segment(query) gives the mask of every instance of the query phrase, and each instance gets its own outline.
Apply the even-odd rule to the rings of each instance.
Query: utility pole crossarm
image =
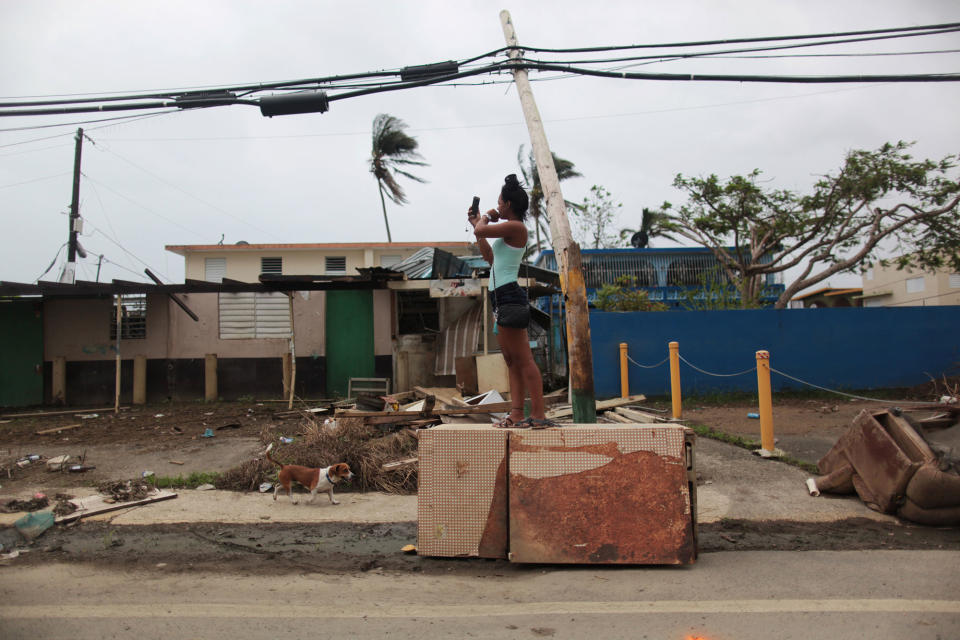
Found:
[[[566,308],[570,386],[574,423],[596,423],[596,410],[592,369],[592,352],[586,291],[579,245],[574,242],[558,177],[539,112],[534,99],[526,70],[517,66],[513,70],[514,79],[528,128],[541,185],[545,199]],[[500,18],[507,46],[512,48],[509,55],[511,61],[520,57],[516,34],[508,11],[501,11]]]

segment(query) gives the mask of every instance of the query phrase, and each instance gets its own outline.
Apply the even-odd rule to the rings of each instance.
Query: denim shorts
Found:
[[[530,320],[529,303],[527,294],[515,281],[501,286],[489,292],[490,299],[497,325],[512,328],[526,329],[529,325]]]

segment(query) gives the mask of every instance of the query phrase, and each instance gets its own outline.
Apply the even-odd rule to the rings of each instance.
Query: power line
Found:
[[[57,174],[15,183],[4,185],[0,185],[0,189],[3,189],[28,184],[60,177],[71,174],[71,172],[65,172]]]
[[[416,73],[404,73],[412,67],[397,70],[375,71],[333,76],[212,88],[196,91],[170,90],[157,92],[48,100],[30,100],[0,103],[0,116],[50,115],[99,111],[206,108],[234,104],[260,105],[258,101],[237,97],[237,92],[247,96],[270,90],[299,91],[309,88],[315,90],[347,87],[345,83],[376,78],[401,78],[400,82],[363,83],[362,88],[331,96],[329,100],[339,100],[377,93],[445,83],[482,74],[524,69],[626,79],[662,80],[811,83],[816,82],[935,82],[960,80],[955,74],[867,75],[804,77],[786,76],[668,74],[618,74],[567,66],[571,64],[602,64],[611,60],[588,60],[571,63],[508,60],[459,72],[459,63],[450,62],[458,72],[421,78],[430,71],[418,68]],[[684,59],[733,53],[799,47],[824,46],[883,39],[945,34],[960,30],[960,22],[944,24],[830,33],[731,39],[678,43],[556,49],[533,47],[516,47],[523,51],[543,53],[574,53],[663,48],[677,48],[737,43],[779,42],[798,40],[812,41],[772,47],[734,50],[659,54],[659,58]],[[471,63],[509,49],[501,48],[489,53],[469,58]],[[436,63],[419,67],[445,66],[449,63]],[[82,104],[100,103],[94,106],[58,106]],[[29,106],[49,107],[38,109],[22,109]],[[140,100],[159,100],[159,102],[131,102]],[[629,59],[615,59],[619,61],[644,59],[644,57]]]
[[[85,173],[81,173],[83,177],[99,185],[105,189],[160,218],[200,238],[206,237],[204,235],[186,227],[176,221],[165,216],[127,196],[119,192],[96,179],[89,176]]]
[[[108,148],[103,148],[102,150],[115,156],[130,165],[166,185],[175,189],[201,203],[248,226],[253,229],[277,239],[280,239],[277,235],[267,230],[260,228],[237,215],[223,208],[209,202],[191,193],[179,186],[165,179],[137,164],[118,153]]]

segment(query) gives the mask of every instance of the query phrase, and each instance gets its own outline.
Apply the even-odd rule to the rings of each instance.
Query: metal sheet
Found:
[[[637,564],[690,564],[696,557],[695,513],[695,484],[692,480],[692,433],[679,425],[647,426],[566,425],[562,428],[537,431],[513,431],[509,439],[509,499],[510,561],[536,563]]]

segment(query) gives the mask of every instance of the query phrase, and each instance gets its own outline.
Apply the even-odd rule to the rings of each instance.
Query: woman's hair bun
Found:
[[[510,174],[505,177],[505,185],[509,187],[519,187],[520,185],[519,181],[516,174]]]

